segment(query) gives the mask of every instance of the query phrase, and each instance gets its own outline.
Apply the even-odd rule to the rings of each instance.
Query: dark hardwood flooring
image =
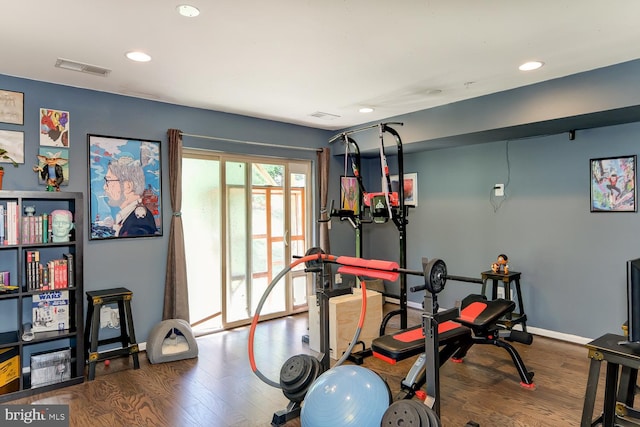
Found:
[[[187,426],[269,426],[274,412],[285,408],[288,402],[280,390],[262,383],[250,369],[247,353],[248,327],[197,338],[199,358],[153,365],[142,355],[140,370],[133,370],[130,358],[112,360],[110,367],[99,366],[93,381],[9,402],[19,404],[68,404],[70,408],[70,425],[79,427],[146,426],[182,427]],[[528,390],[519,386],[519,377],[508,354],[502,349],[486,345],[472,347],[462,364],[447,362],[441,369],[441,418],[444,426],[463,426],[471,419],[483,427],[530,426],[579,426],[589,364],[586,350],[583,346],[536,336],[531,346],[515,344],[529,370],[535,371],[536,390]],[[298,315],[259,324],[255,341],[258,368],[267,376],[277,381],[282,363],[295,354],[310,352],[301,338],[307,331],[307,315]],[[413,362],[413,358],[392,366],[373,358],[367,358],[363,366],[380,373],[390,386],[393,396],[398,391],[400,382]],[[595,413],[600,414],[605,380],[601,378]],[[301,425],[298,418],[287,423],[288,427]],[[418,323],[419,314],[412,313]]]

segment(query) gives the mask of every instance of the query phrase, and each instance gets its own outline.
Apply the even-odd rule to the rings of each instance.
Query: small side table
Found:
[[[637,418],[640,413],[633,409],[633,405],[638,368],[640,368],[640,353],[625,345],[618,344],[627,341],[627,337],[613,334],[606,334],[587,344],[588,356],[591,360],[590,364],[581,422],[581,427],[588,427],[602,424],[603,427],[612,427],[618,425],[638,425],[625,417],[631,415]],[[603,360],[607,362],[604,397],[604,406],[602,415],[592,421],[592,416],[594,408],[601,366]],[[618,412],[626,416],[621,420]],[[620,367],[622,367],[620,379],[619,380]]]
[[[89,367],[88,379],[92,381],[95,377],[96,363],[105,360],[116,357],[132,356],[134,364],[134,369],[139,369],[138,346],[135,336],[131,306],[132,292],[125,288],[117,288],[86,292],[88,304],[85,331],[84,330],[85,354]],[[103,305],[117,302],[120,320],[120,335],[116,337],[100,340],[99,336],[100,322],[100,310]],[[98,347],[104,345],[111,344],[121,342],[121,348],[99,352]]]
[[[511,296],[511,283],[514,283],[516,293],[519,312],[508,313],[505,318],[498,322],[510,330],[515,324],[521,324],[524,332],[527,332],[526,323],[527,317],[524,310],[523,300],[520,285],[520,281],[521,273],[512,271],[506,274],[500,273],[495,273],[492,271],[485,271],[481,273],[482,281],[482,295],[486,297],[486,289],[487,283],[490,279],[492,283],[492,289],[491,300],[497,299],[497,292],[499,284],[503,286],[505,298],[509,299]]]

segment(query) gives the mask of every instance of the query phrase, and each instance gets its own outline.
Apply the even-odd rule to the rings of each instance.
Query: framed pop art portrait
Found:
[[[637,160],[636,155],[630,155],[619,157],[597,158],[590,160],[590,186],[591,190],[590,199],[590,208],[591,212],[637,212],[636,189],[636,168]]]
[[[126,138],[88,134],[89,182],[90,240],[96,240],[162,236],[162,206],[160,141]]]

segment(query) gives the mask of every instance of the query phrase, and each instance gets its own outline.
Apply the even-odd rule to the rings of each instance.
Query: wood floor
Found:
[[[69,404],[70,425],[79,427],[126,426],[208,427],[227,426],[269,426],[274,412],[285,408],[288,402],[280,390],[262,383],[250,369],[247,353],[248,327],[198,338],[199,358],[153,365],[141,357],[141,369],[133,370],[130,358],[114,359],[109,367],[99,366],[94,381],[6,403],[32,404]],[[532,426],[579,426],[589,364],[586,349],[582,346],[536,336],[531,346],[515,344],[529,370],[535,371],[536,390],[523,389],[519,384],[519,377],[507,353],[499,348],[486,345],[472,347],[462,364],[447,362],[441,369],[441,417],[444,426],[463,426],[471,419],[483,427]],[[263,323],[258,326],[255,340],[258,368],[268,377],[277,381],[282,363],[295,354],[311,352],[301,338],[307,331],[307,317],[300,315]],[[400,382],[413,362],[413,358],[392,366],[373,358],[367,358],[363,365],[381,374],[388,383],[394,395],[399,389]],[[604,383],[601,377],[595,413],[600,414]],[[287,423],[288,427],[301,426],[298,418]]]

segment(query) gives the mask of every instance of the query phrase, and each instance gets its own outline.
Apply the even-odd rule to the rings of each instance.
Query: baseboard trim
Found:
[[[588,338],[546,329],[528,326],[527,331],[534,335],[550,338],[583,345],[591,342],[594,338]],[[407,301],[407,307],[419,310],[423,310],[422,304],[414,301]],[[399,305],[399,299],[386,297],[384,301]],[[516,325],[516,329],[521,329],[520,325]]]

